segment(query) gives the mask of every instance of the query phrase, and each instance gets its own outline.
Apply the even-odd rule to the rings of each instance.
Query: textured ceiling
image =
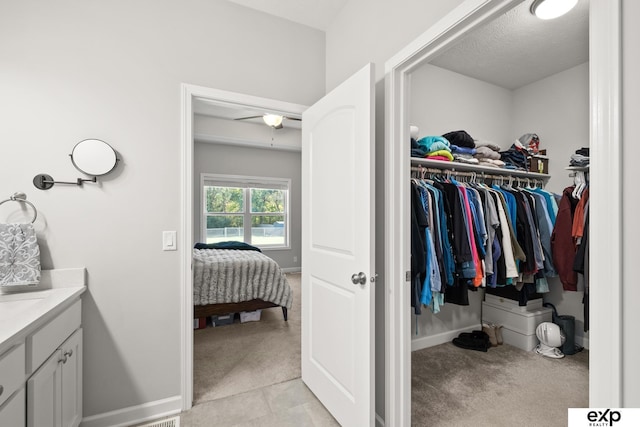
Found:
[[[528,0],[486,26],[479,29],[467,36],[454,46],[430,62],[431,64],[509,89],[514,89],[557,73],[588,61],[588,0],[580,0],[577,6],[566,15],[556,19],[546,21],[538,19],[528,11],[533,0]]]
[[[228,0],[228,1],[267,13],[321,30],[325,31],[348,0]]]

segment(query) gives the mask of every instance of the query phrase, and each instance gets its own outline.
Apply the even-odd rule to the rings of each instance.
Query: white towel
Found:
[[[30,224],[0,224],[0,286],[37,285],[40,281],[41,272],[40,259],[40,252],[34,227]]]

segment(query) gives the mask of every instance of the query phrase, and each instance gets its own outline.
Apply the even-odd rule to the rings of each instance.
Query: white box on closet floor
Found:
[[[520,306],[519,301],[512,299],[496,295],[485,293],[484,297],[484,301],[491,304],[495,306],[502,307],[506,309],[519,311],[523,311],[539,309],[543,307],[543,298],[531,299],[528,301],[526,306]]]
[[[502,333],[504,343],[520,348],[526,351],[531,351],[539,342],[535,333],[536,328],[541,322],[552,322],[552,310],[549,308],[543,308],[535,301],[532,306],[521,307],[506,299],[501,303],[496,303],[491,297],[482,302],[482,321],[492,323],[503,326]]]

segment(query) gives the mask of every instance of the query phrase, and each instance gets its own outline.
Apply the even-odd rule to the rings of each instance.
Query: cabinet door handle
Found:
[[[71,349],[66,351],[62,354],[66,357],[64,358],[68,357],[66,356],[71,357],[73,354],[73,350]]]
[[[67,361],[67,357],[65,354],[64,357],[60,359],[59,359],[58,363],[61,364],[65,364]]]

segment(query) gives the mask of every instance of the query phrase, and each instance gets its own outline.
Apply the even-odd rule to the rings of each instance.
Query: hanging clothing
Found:
[[[556,270],[563,285],[563,289],[569,291],[577,291],[577,273],[572,269],[576,254],[576,246],[572,234],[574,213],[578,203],[578,201],[571,196],[575,186],[571,186],[564,189],[562,195],[554,228],[551,237],[551,242],[553,261]]]
[[[529,193],[536,201],[535,206],[535,210],[538,226],[538,231],[540,235],[540,242],[542,247],[543,261],[543,268],[545,276],[550,277],[556,277],[557,273],[553,264],[551,245],[551,234],[553,230],[553,225],[549,216],[547,205],[547,200],[544,196],[537,192],[527,189]]]
[[[444,304],[469,305],[468,291],[475,291],[480,287],[497,287],[513,285],[518,291],[521,305],[525,305],[531,293],[549,291],[546,276],[547,271],[556,272],[544,263],[551,264],[551,221],[546,197],[533,189],[459,182],[453,179],[427,180],[413,178],[411,182],[412,222],[412,281],[411,302],[415,314],[420,314],[424,306],[434,313],[438,313]]]
[[[426,213],[420,208],[421,204],[419,191],[416,184],[412,181],[411,186],[411,201],[412,205],[411,214],[411,288],[411,305],[414,309],[416,315],[421,314],[420,296],[422,292],[422,285],[426,276],[426,244],[424,240],[425,230],[428,225]]]

